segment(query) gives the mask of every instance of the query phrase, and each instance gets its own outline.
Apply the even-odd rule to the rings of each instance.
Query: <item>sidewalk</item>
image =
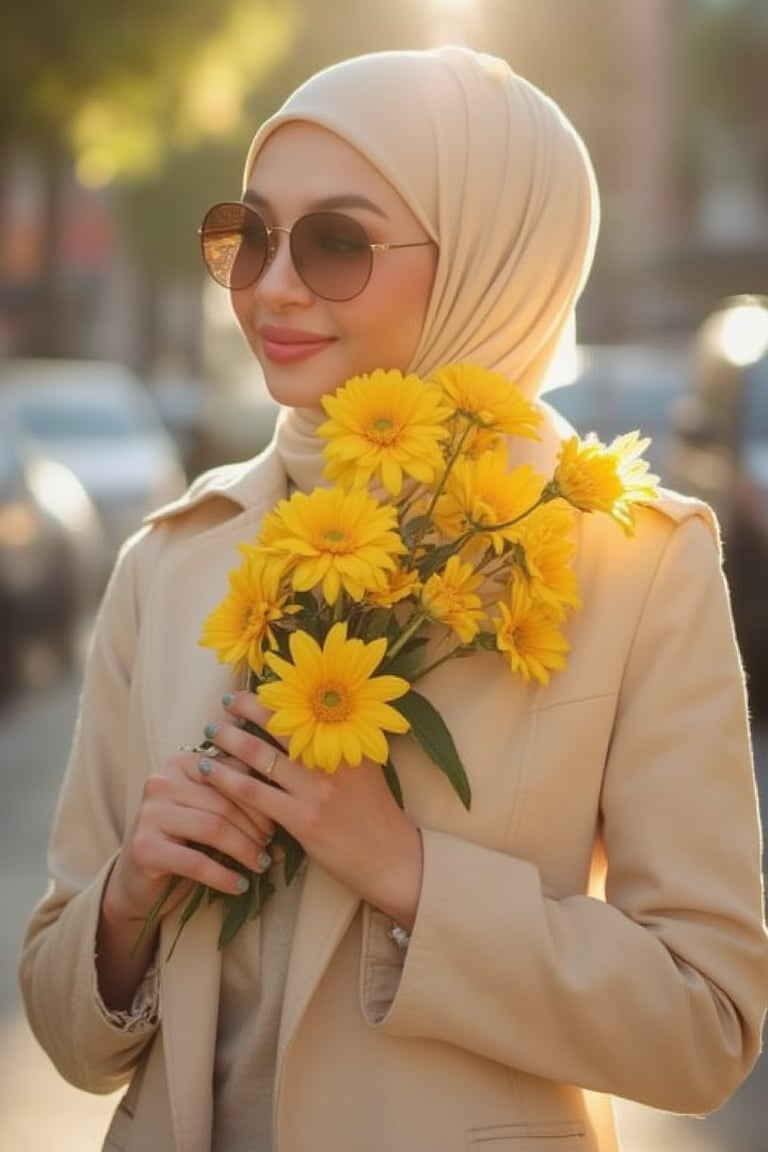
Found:
[[[0,1082],[0,1147],[6,1152],[99,1152],[114,1106],[116,1097],[96,1097],[77,1091],[62,1080],[37,1045],[20,1013],[5,1020],[0,1030],[0,1066],[4,1070]]]

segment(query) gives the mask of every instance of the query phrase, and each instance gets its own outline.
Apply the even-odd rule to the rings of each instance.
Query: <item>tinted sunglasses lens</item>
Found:
[[[201,228],[201,244],[204,261],[210,274],[217,283],[227,288],[236,289],[248,287],[257,281],[263,270],[267,257],[268,239],[265,225],[257,213],[242,204],[232,202],[215,205],[206,213]]]
[[[296,222],[290,236],[291,257],[297,272],[309,289],[319,297],[332,301],[341,301],[352,299],[363,291],[371,274],[372,256],[369,238],[364,228],[355,220],[342,214],[327,212],[319,212],[306,215]]]

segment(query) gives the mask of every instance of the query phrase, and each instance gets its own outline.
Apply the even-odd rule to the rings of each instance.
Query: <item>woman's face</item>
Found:
[[[286,233],[279,232],[275,256],[255,285],[231,292],[234,310],[246,339],[261,364],[270,393],[278,403],[294,407],[317,407],[321,396],[333,391],[352,376],[379,368],[406,370],[421,334],[434,277],[438,251],[434,244],[374,253],[371,277],[362,292],[351,300],[336,302],[321,299],[302,282],[291,262]],[[306,122],[292,122],[281,126],[270,136],[256,158],[245,199],[259,211],[268,226],[290,229],[303,214],[328,208],[354,218],[364,227],[373,243],[414,243],[430,239],[402,198],[370,162],[334,133]]]

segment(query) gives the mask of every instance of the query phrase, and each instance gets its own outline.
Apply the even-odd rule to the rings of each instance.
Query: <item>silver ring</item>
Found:
[[[267,766],[263,770],[263,774],[267,779],[271,779],[278,758],[280,754],[278,750],[275,750]]]
[[[178,752],[204,754],[210,758],[214,758],[222,754],[222,750],[209,741],[204,741],[203,743],[195,745],[178,745]]]

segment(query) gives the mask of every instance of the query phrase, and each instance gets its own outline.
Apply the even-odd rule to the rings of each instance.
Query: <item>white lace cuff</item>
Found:
[[[97,981],[94,976],[96,1002],[100,1012],[105,1021],[112,1026],[126,1032],[140,1032],[149,1031],[157,1027],[160,1019],[160,1000],[159,969],[156,958],[148,968],[137,989],[129,1010],[110,1010],[104,1003],[99,990]]]

